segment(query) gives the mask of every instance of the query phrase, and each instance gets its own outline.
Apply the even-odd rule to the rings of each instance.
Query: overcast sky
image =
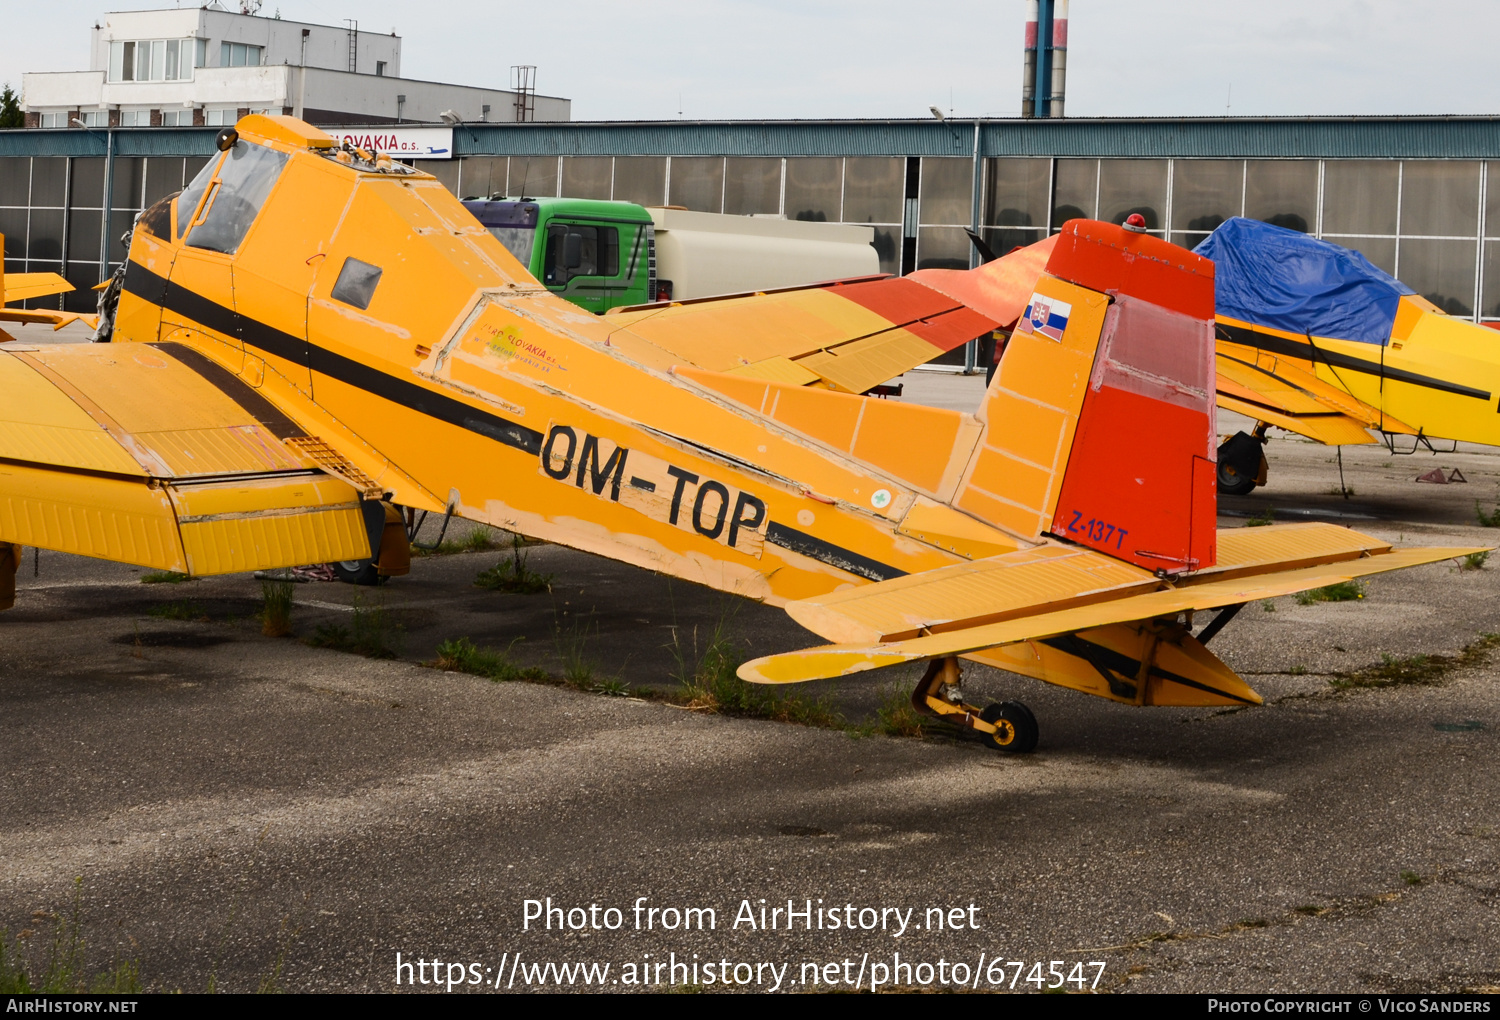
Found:
[[[1024,0],[953,0],[914,4],[907,0],[589,0],[528,4],[449,0],[267,0],[261,14],[334,25],[356,16],[361,29],[402,35],[404,77],[506,88],[511,64],[537,64],[539,92],[572,99],[573,119],[916,117],[934,104],[962,116],[1015,116],[1019,105]],[[1067,111],[1071,116],[1175,116],[1336,114],[1500,113],[1500,76],[1494,73],[1500,6],[1495,0],[1450,0],[1440,6],[1391,0],[1072,0]],[[143,3],[78,0],[1,0],[0,79],[18,85],[25,71],[85,69],[89,28],[105,11],[173,7],[172,0]]]

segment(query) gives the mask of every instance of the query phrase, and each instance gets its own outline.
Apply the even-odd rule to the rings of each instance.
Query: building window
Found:
[[[39,127],[44,128],[57,128],[63,126],[63,115],[56,112],[45,112],[40,114],[39,119]]]
[[[150,115],[149,110],[121,110],[119,118],[119,127],[150,126]]]
[[[237,109],[232,107],[227,109],[204,109],[204,124],[211,126],[233,125],[237,119]]]
[[[375,72],[376,76],[384,76],[387,63],[386,61],[376,61],[376,68]]]
[[[254,45],[226,42],[221,43],[221,67],[261,66],[262,61],[262,47]]]
[[[190,80],[192,76],[192,62],[190,58],[193,40],[166,39],[162,40],[111,41],[108,74],[108,80],[112,82],[131,81],[161,81]]]
[[[96,127],[107,127],[107,113],[103,111],[83,111],[78,118],[85,127],[95,128]]]
[[[162,126],[174,127],[179,126],[191,126],[193,121],[193,111],[189,110],[162,110]]]

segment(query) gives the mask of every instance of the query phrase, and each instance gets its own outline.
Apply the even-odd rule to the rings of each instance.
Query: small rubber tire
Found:
[[[376,586],[385,582],[387,578],[379,573],[375,562],[372,558],[363,560],[337,561],[331,564],[336,577],[344,583],[363,586]]]
[[[1217,467],[1217,487],[1219,493],[1238,496],[1250,494],[1256,487],[1255,477],[1248,477],[1240,473],[1232,466],[1221,462]]]
[[[1039,735],[1039,727],[1033,714],[1027,706],[1017,701],[990,704],[979,714],[982,720],[993,725],[1004,722],[1008,724],[1009,736],[1006,735],[1007,726],[999,726],[997,733],[984,735],[995,748],[1011,753],[1030,753],[1035,750]]]

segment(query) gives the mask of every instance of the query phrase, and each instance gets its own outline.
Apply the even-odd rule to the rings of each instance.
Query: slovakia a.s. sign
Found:
[[[368,128],[346,129],[335,132],[338,140],[371,151],[386,153],[399,158],[414,159],[452,159],[452,129],[448,127],[413,127],[380,125]]]

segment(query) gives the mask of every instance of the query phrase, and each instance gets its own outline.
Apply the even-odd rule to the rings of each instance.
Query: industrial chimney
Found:
[[[1023,67],[1022,117],[1062,117],[1064,112],[1068,13],[1068,0],[1028,0]]]

